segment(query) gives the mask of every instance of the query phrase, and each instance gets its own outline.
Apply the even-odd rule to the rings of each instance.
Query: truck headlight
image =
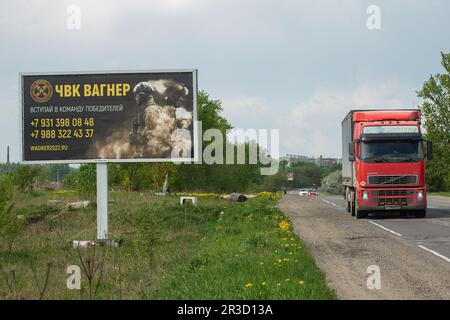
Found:
[[[424,190],[419,190],[417,195],[417,199],[418,201],[422,201],[424,196],[423,191]]]
[[[368,201],[369,199],[367,191],[362,191],[362,198],[364,201]]]

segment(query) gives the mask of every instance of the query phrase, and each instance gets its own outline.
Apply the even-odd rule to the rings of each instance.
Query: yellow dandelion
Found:
[[[300,284],[298,285],[304,285],[304,281],[302,280],[301,279],[298,283]]]
[[[248,283],[243,286],[248,289],[249,288],[253,287],[253,284],[252,283]]]
[[[281,221],[278,225],[279,229],[283,230],[281,231],[285,231],[289,230],[290,226],[290,223],[288,221],[285,220]]]
[[[261,284],[262,286],[266,286],[267,283],[266,282],[262,282]]]

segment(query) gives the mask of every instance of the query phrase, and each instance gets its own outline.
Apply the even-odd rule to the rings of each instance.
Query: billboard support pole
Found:
[[[97,163],[96,166],[97,192],[97,240],[108,240],[108,182],[107,163]]]

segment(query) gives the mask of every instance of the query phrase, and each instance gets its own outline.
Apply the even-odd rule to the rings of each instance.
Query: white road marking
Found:
[[[331,202],[330,203],[331,205],[336,206],[336,204]]]
[[[425,250],[441,258],[450,263],[450,258],[447,257],[442,255],[437,252],[426,247],[422,245],[419,245],[417,246],[424,250]]]
[[[369,220],[368,222],[379,227],[384,230],[385,230],[389,232],[400,237],[402,236],[401,234],[396,232],[381,225]]]
[[[328,204],[330,204],[330,202],[324,199],[322,199],[322,201]]]

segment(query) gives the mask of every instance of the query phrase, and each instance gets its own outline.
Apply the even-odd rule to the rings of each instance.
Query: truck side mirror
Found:
[[[348,149],[349,147],[349,161],[354,161],[355,159],[355,147],[353,142],[349,142]]]
[[[431,160],[433,159],[432,148],[432,143],[431,141],[427,141],[427,160]]]

